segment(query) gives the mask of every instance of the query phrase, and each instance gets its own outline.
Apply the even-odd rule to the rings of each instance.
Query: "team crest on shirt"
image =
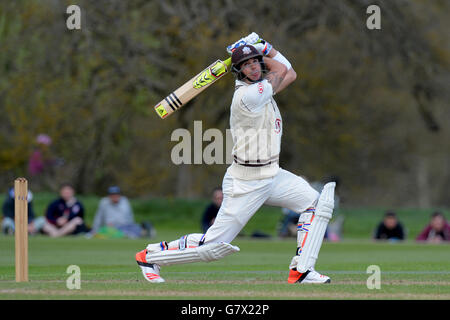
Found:
[[[259,82],[257,86],[258,87],[258,91],[261,95],[263,92],[264,88],[262,82]]]
[[[280,133],[281,131],[281,119],[279,118],[278,117],[275,121],[275,131],[276,133]]]

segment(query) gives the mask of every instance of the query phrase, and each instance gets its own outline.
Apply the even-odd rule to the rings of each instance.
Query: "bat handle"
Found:
[[[223,61],[226,65],[228,69],[229,68],[231,67],[231,57],[229,57],[229,58]]]

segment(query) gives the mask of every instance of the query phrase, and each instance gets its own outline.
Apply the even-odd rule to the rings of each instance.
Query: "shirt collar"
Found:
[[[235,86],[243,86],[241,85],[247,86],[250,84],[246,82],[241,80],[236,80],[235,82]]]

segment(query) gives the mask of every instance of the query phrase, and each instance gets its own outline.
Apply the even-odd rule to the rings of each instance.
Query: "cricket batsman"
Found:
[[[153,283],[165,282],[160,273],[161,266],[194,262],[203,262],[215,261],[240,250],[231,243],[254,214],[263,204],[287,208],[299,213],[296,253],[289,263],[288,283],[330,283],[330,278],[317,272],[314,268],[322,243],[327,225],[332,216],[334,205],[334,194],[335,182],[326,183],[320,194],[303,178],[279,167],[279,158],[283,125],[281,115],[274,97],[295,80],[297,75],[289,61],[269,43],[260,38],[256,33],[252,33],[226,48],[231,57],[231,70],[236,78],[234,95],[231,103],[230,120],[230,127],[233,139],[233,147],[232,152],[233,162],[228,168],[224,176],[222,186],[224,198],[214,223],[205,234],[197,233],[185,235],[175,241],[148,244],[146,248],[136,254],[136,260],[146,280]]]

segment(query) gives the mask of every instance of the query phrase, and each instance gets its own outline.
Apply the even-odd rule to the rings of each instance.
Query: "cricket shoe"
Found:
[[[145,249],[135,254],[136,260],[136,261],[139,266],[141,269],[143,275],[146,280],[152,283],[161,283],[166,281],[160,276],[160,267],[156,264],[151,264],[146,261],[147,249]]]
[[[307,283],[320,284],[325,283],[329,283],[332,281],[331,280],[328,276],[322,275],[316,271],[312,268],[310,269],[304,273],[299,272],[295,269],[290,269],[290,271],[288,279],[288,283],[300,283],[302,284]]]

